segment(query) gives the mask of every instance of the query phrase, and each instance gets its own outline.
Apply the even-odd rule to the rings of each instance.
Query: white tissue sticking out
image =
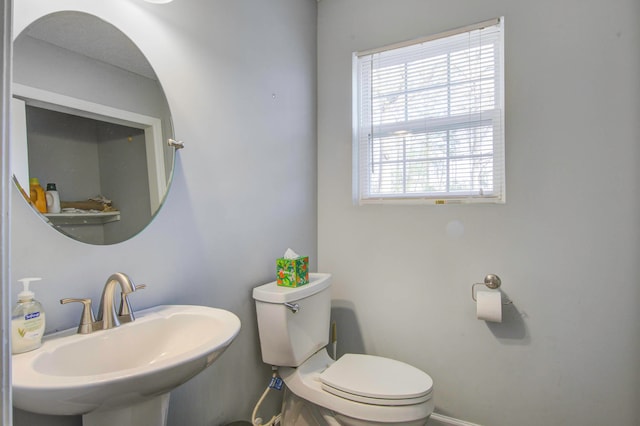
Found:
[[[283,257],[286,259],[296,259],[300,257],[300,255],[296,253],[296,252],[289,248],[288,248],[285,253]]]

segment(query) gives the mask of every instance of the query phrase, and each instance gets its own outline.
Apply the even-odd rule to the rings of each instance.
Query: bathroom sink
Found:
[[[240,321],[236,315],[225,310],[200,306],[166,305],[136,312],[136,321],[111,329],[84,335],[76,334],[76,328],[46,336],[40,349],[12,356],[13,405],[21,409],[42,414],[74,415],[116,410],[147,402],[160,396],[164,397],[160,404],[168,407],[168,395],[171,390],[190,379],[212,364],[236,337],[240,329]]]

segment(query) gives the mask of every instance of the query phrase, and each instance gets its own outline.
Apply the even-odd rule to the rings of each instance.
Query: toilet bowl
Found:
[[[366,355],[347,354],[334,362],[323,348],[297,368],[285,367],[278,370],[290,392],[285,396],[282,425],[323,424],[306,421],[310,411],[312,418],[317,418],[319,413],[324,419],[335,418],[339,425],[424,425],[433,410],[432,387],[433,383],[430,377],[421,371],[409,365],[391,359]]]
[[[325,348],[328,341],[331,274],[310,274],[309,284],[296,288],[278,287],[275,282],[255,288],[253,294],[256,304],[262,356],[264,362],[276,367],[286,386],[281,421],[282,426],[329,425],[361,426],[366,425],[424,425],[433,411],[434,405],[432,395],[433,381],[426,373],[405,363],[387,358],[360,354],[345,354],[336,361],[329,356]]]

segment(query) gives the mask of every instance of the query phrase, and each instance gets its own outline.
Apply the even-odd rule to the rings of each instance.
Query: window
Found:
[[[501,203],[505,201],[504,175],[503,38],[503,18],[451,32],[369,51],[354,53],[354,201],[360,204],[382,202],[423,202],[439,204],[458,202],[488,202]]]

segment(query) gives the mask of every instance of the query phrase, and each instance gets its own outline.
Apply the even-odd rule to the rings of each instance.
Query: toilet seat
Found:
[[[320,377],[336,363],[328,354],[325,348],[313,355],[297,368],[289,367],[280,367],[278,371],[280,376],[285,382],[287,389],[299,397],[311,403],[348,417],[372,424],[384,423],[397,425],[412,424],[417,421],[428,418],[434,408],[434,402],[431,390],[426,391],[426,395],[421,398],[417,398],[411,403],[404,405],[385,405],[389,400],[364,397],[368,402],[359,402],[354,399],[354,393],[349,394],[349,398],[337,394],[342,391],[334,389],[333,393],[324,389],[325,385]],[[363,360],[360,355],[351,355],[341,357],[343,365],[349,366],[348,362],[351,356],[356,356],[355,361],[357,363]],[[335,369],[323,377],[330,377],[334,374],[340,374],[340,369]],[[432,382],[430,376],[424,387],[432,387]]]
[[[432,378],[422,371],[408,364],[395,360],[376,356],[359,354],[345,354],[320,374],[319,378],[323,390],[345,399],[367,404],[390,406],[410,405],[422,403],[430,399],[433,385]]]

